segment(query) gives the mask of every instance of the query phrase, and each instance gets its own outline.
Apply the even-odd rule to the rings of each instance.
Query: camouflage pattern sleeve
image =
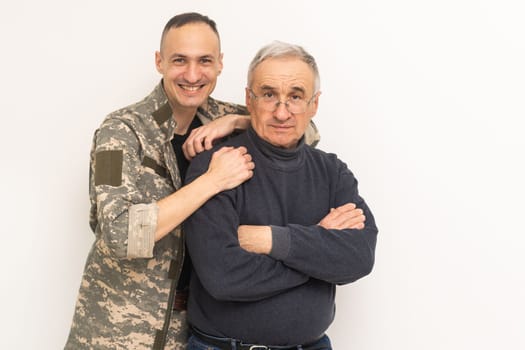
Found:
[[[120,119],[112,118],[106,120],[98,131],[96,136],[90,188],[93,203],[96,207],[97,232],[105,242],[115,256],[119,258],[147,258],[153,256],[154,236],[157,218],[157,207],[153,199],[151,203],[144,203],[144,194],[136,187],[140,176],[139,171],[141,162],[140,151],[140,143],[133,130]]]
[[[158,210],[156,201],[173,193],[181,185],[175,154],[169,140],[173,133],[174,121],[170,117],[172,113],[162,88],[162,84],[158,84],[154,90],[142,100],[109,114],[94,135],[90,159],[89,192],[91,204],[90,215],[90,225],[96,237],[87,257],[70,331],[64,350],[143,350],[160,349],[159,345],[166,341],[166,349],[181,350],[186,348],[187,331],[186,312],[173,311],[170,292],[176,285],[182,266],[184,247],[180,225],[159,241],[154,242]]]

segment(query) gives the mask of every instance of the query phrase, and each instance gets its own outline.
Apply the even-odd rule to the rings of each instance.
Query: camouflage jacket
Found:
[[[150,95],[141,101],[108,115],[95,133],[91,153],[90,176],[90,225],[95,234],[95,241],[88,255],[80,288],[70,333],[65,348],[67,350],[96,349],[164,349],[185,349],[186,329],[185,311],[172,311],[173,302],[170,298],[170,290],[174,289],[182,268],[184,249],[181,228],[177,228],[158,242],[154,242],[157,217],[157,201],[169,195],[182,186],[176,159],[171,143],[176,123],[160,82]],[[198,108],[197,115],[204,125],[216,118],[230,113],[247,114],[245,107],[208,98],[206,108]],[[306,142],[315,145],[320,138],[313,122],[306,135]]]

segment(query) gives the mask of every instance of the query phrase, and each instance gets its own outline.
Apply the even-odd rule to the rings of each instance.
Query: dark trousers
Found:
[[[192,330],[190,333],[190,337],[188,341],[187,350],[332,350],[330,339],[325,335],[316,342],[304,345],[290,346],[276,346],[252,344],[246,344],[239,340],[227,338],[219,338],[203,334],[198,331]]]

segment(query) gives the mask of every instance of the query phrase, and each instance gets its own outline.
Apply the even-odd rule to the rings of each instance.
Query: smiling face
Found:
[[[261,138],[275,146],[286,148],[296,147],[298,142],[304,134],[307,127],[318,108],[319,93],[315,94],[314,87],[314,73],[309,65],[297,57],[281,57],[279,58],[268,58],[260,63],[253,72],[251,86],[246,89],[246,103],[251,115],[252,127]],[[304,113],[290,113],[286,107],[284,102],[295,98],[301,98],[309,102],[306,106]],[[273,96],[277,96],[281,102],[273,112],[268,109],[261,100],[262,96]]]
[[[156,68],[163,77],[163,86],[169,101],[173,109],[195,110],[204,103],[215,88],[217,79],[222,69],[222,57],[218,35],[205,23],[198,22],[186,24],[177,28],[171,28],[164,36],[160,52],[156,52]]]

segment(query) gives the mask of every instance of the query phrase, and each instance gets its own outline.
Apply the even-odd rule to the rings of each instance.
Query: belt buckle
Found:
[[[268,350],[269,348],[268,346],[260,345],[253,345],[249,347],[249,350]]]

